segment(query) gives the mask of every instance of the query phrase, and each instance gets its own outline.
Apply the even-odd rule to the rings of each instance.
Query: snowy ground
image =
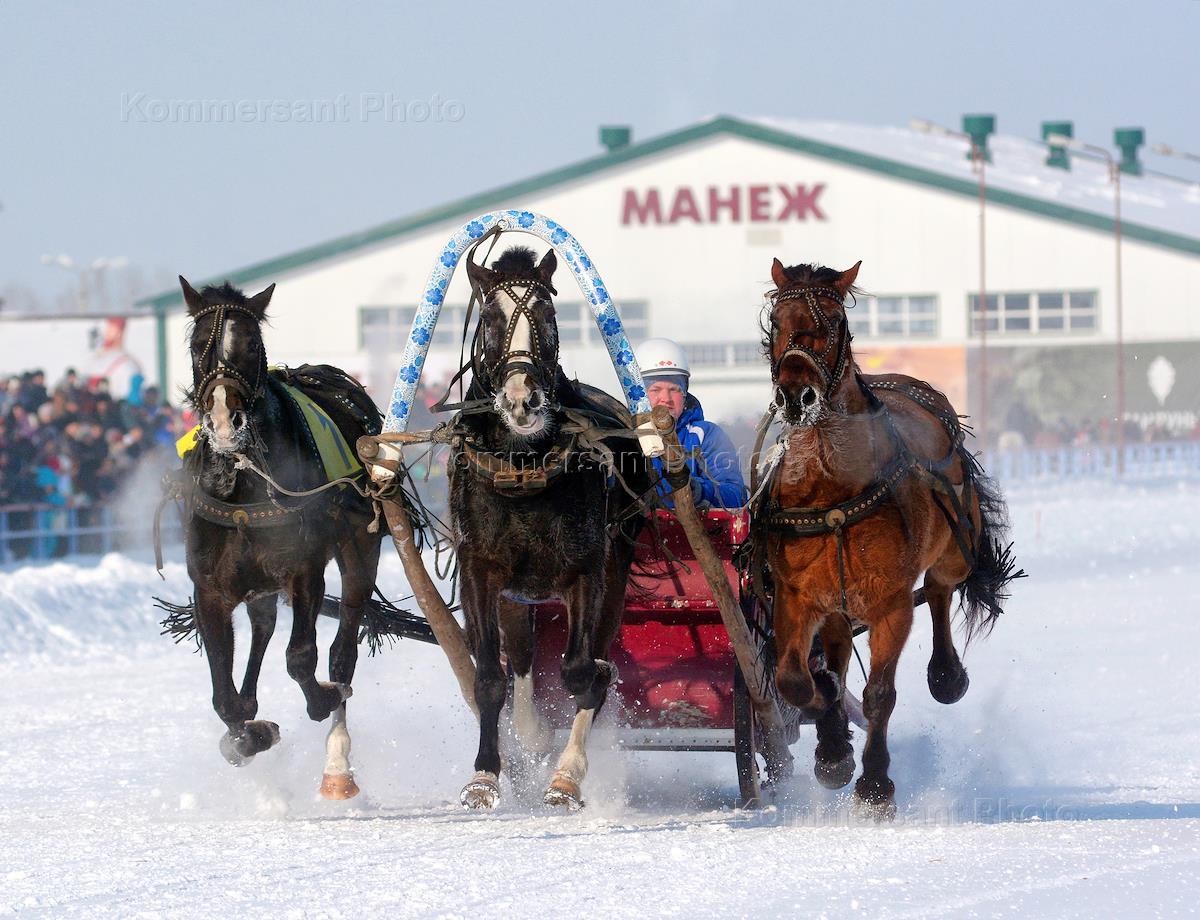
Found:
[[[1018,916],[1177,915],[1195,912],[1200,901],[1200,709],[1195,701],[1194,656],[1200,645],[1200,487],[1180,484],[1121,488],[1092,484],[1011,495],[1018,560],[1028,570],[994,635],[967,651],[972,687],[962,702],[946,709],[931,700],[923,682],[930,632],[923,616],[902,664],[891,749],[901,815],[892,827],[864,826],[849,818],[844,796],[820,789],[810,778],[812,736],[795,746],[799,778],[780,806],[756,814],[736,810],[732,754],[615,754],[597,736],[585,811],[565,817],[508,799],[494,815],[465,814],[454,804],[474,758],[472,723],[435,648],[409,642],[360,663],[350,715],[361,796],[347,804],[318,799],[325,728],[306,721],[300,694],[284,672],[282,623],[260,687],[261,715],[282,725],[283,743],[240,771],[225,765],[216,748],[222,727],[210,709],[207,667],[186,647],[158,638],[151,594],[183,600],[191,587],[178,560],[160,583],[148,559],[115,556],[0,570],[0,675],[7,717],[0,754],[0,912],[24,916],[313,916],[641,915]],[[388,558],[381,583],[392,597],[405,593],[398,560]]]

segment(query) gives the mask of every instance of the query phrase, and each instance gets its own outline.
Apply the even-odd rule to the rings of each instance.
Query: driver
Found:
[[[748,498],[735,447],[729,437],[717,424],[706,420],[700,402],[688,392],[690,372],[684,351],[675,341],[663,338],[652,338],[643,342],[636,351],[636,358],[641,369],[651,407],[666,405],[675,421],[678,438],[688,458],[693,493],[697,506],[733,509],[743,506]],[[655,459],[654,464],[662,473],[661,460]],[[670,491],[664,479],[660,489]]]

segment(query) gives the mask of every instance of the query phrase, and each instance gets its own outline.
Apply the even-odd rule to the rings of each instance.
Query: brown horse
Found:
[[[817,719],[816,777],[830,789],[848,784],[855,767],[846,715],[840,701],[852,648],[852,627],[855,620],[870,628],[870,673],[862,701],[868,724],[862,774],[855,787],[855,807],[879,820],[895,816],[894,784],[888,775],[887,725],[895,704],[895,670],[913,621],[913,588],[921,577],[933,620],[934,643],[927,676],[932,695],[942,703],[956,702],[969,683],[951,636],[951,598],[959,589],[968,637],[990,630],[1001,611],[1005,585],[1014,577],[1010,555],[997,541],[1006,527],[1004,503],[963,445],[963,431],[947,398],[928,384],[899,374],[872,376],[862,374],[854,363],[845,311],[861,262],[845,272],[809,265],[785,267],[776,259],[764,347],[771,361],[776,403],[788,428],[779,454],[755,511],[773,581],[777,687],[784,698]],[[810,650],[819,635],[826,666],[810,668]]]

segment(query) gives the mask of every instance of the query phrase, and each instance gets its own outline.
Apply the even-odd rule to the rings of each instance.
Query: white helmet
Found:
[[[666,338],[652,338],[643,342],[636,350],[635,354],[644,379],[672,375],[681,375],[686,378],[690,378],[690,371],[685,351],[678,343]]]

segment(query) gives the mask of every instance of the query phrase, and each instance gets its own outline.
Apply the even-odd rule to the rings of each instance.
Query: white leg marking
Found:
[[[531,673],[523,677],[517,674],[514,681],[513,713],[516,732],[519,741],[526,750],[538,753],[548,752],[552,742],[552,735],[537,711],[533,700],[533,678]]]
[[[344,704],[336,709],[333,714],[332,725],[326,739],[326,753],[327,757],[324,770],[325,775],[347,775],[351,773],[349,758],[351,746],[351,739],[347,728],[346,709]]]
[[[596,710],[588,709],[578,711],[574,719],[568,743],[557,763],[555,775],[561,775],[581,785],[587,773],[588,767],[586,748]]]

